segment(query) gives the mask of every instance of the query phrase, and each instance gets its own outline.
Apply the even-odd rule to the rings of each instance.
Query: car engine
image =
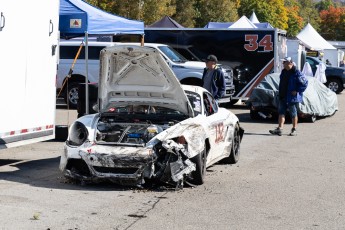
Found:
[[[149,122],[137,123],[122,123],[115,120],[111,118],[103,118],[98,122],[96,134],[96,142],[105,142],[111,144],[125,144],[144,145],[156,135],[164,130],[163,126],[153,124]]]

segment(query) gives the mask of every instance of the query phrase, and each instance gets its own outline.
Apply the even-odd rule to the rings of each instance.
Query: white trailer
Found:
[[[56,77],[58,56],[59,22],[59,0],[40,1],[42,0],[20,1],[2,0],[0,4],[0,109],[1,116],[0,119],[0,149],[52,139],[55,137],[56,86]]]
[[[299,70],[302,70],[304,66],[303,66],[305,62],[306,50],[304,45],[297,39],[288,39],[286,40],[287,50],[287,56],[291,57],[294,62]]]

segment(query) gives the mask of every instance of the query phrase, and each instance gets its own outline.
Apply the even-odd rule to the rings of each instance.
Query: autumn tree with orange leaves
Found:
[[[286,7],[287,13],[289,15],[287,24],[288,24],[287,36],[289,37],[293,37],[297,35],[303,28],[303,19],[299,14],[299,7],[297,6],[289,6],[291,7]]]
[[[321,30],[320,34],[327,40],[345,40],[345,29],[344,25],[345,21],[345,7],[335,7],[331,6],[328,10],[324,10],[320,11],[320,16],[321,22],[320,26]]]

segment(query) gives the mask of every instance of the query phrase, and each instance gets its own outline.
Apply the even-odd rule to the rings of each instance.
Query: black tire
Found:
[[[68,126],[66,125],[56,125],[55,128],[55,140],[58,141],[66,141],[68,137]]]
[[[311,115],[310,119],[309,117],[309,122],[314,123],[315,122],[317,118],[316,115]]]
[[[230,153],[229,157],[223,159],[222,162],[226,163],[227,164],[235,164],[238,162],[240,155],[240,144],[241,140],[240,129],[239,125],[237,124],[235,128],[234,133],[232,144],[230,148]]]
[[[73,82],[68,84],[68,89],[66,93],[64,98],[66,103],[69,107],[70,108],[76,109],[77,108],[78,98],[79,98],[78,93],[78,89],[79,83],[75,82]]]
[[[342,85],[340,80],[335,78],[329,78],[326,83],[326,86],[330,89],[337,94],[341,93],[343,90],[343,85]]]
[[[253,120],[259,120],[261,118],[259,114],[258,115],[258,111],[251,109],[250,110],[250,118]]]
[[[229,103],[230,105],[234,105],[240,100],[238,99],[231,99]]]
[[[195,163],[196,170],[192,172],[190,177],[188,178],[188,182],[194,185],[201,185],[205,182],[204,181],[206,170],[206,164],[207,152],[205,146],[203,150],[203,151],[191,159],[192,162]]]

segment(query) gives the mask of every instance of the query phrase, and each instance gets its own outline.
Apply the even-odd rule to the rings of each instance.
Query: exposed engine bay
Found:
[[[116,121],[113,117],[102,117],[98,122],[97,126],[96,135],[96,143],[106,142],[108,144],[130,144],[143,146],[150,140],[159,133],[168,128],[175,123],[171,122],[167,124],[160,125],[152,124],[150,121],[133,123],[121,122]]]

